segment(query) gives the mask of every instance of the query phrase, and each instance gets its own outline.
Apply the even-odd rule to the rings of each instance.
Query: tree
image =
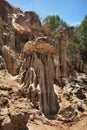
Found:
[[[74,54],[76,53],[78,48],[77,47],[75,43],[73,41],[69,40],[68,39],[67,46],[67,56],[71,58],[76,55]]]
[[[87,63],[87,15],[86,15],[79,28],[79,39],[81,43],[82,49],[82,57],[83,61]]]
[[[51,15],[53,16],[47,16],[43,21],[43,25],[46,26],[47,26],[52,30],[56,31],[61,28],[67,26],[66,22],[64,22],[61,18],[60,20],[60,16],[56,15]]]
[[[52,16],[48,16],[44,19],[43,24],[48,26],[52,29],[56,29],[58,26],[60,22],[60,17],[58,15],[54,15]]]
[[[60,31],[63,27],[67,27],[66,21],[65,23],[61,18],[60,20],[60,16],[56,15],[51,15],[53,16],[48,16],[44,19],[42,23],[43,25],[44,30],[49,32],[52,38],[57,39],[58,39],[58,38],[60,35]]]

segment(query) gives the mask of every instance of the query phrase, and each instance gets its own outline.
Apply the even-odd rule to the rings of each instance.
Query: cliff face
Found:
[[[23,72],[22,77],[22,83],[24,84],[23,88],[25,92],[26,89],[26,95],[34,105],[35,107],[39,109],[46,115],[55,114],[57,113],[59,109],[59,105],[56,94],[55,95],[54,88],[54,84],[56,83],[61,84],[62,78],[66,77],[66,46],[67,36],[65,32],[62,32],[60,38],[59,43],[49,37],[44,37],[44,33],[41,27],[41,23],[39,19],[37,14],[33,12],[32,11],[23,13],[23,12],[13,7],[3,0],[1,5],[1,16],[3,23],[3,25],[1,25],[1,29],[3,34],[3,37],[1,37],[2,43],[1,49],[1,53],[5,61],[8,72],[15,76],[19,73],[21,67]],[[2,18],[3,12],[7,11],[6,12],[6,16]],[[21,58],[19,59],[19,58],[19,54]],[[21,55],[25,56],[21,57]],[[20,60],[22,58],[24,59]],[[2,46],[5,45],[7,46]]]
[[[1,0],[0,3],[0,17],[3,18],[1,19],[7,23],[8,21],[9,23],[9,19],[10,15],[12,15],[14,13],[18,13],[18,12],[22,13],[22,11],[20,9],[16,8],[8,3],[6,0]]]
[[[2,17],[2,20],[7,21],[8,19],[8,14],[11,12],[13,12],[13,8],[12,7],[9,3],[4,0],[1,0],[0,3],[0,17]]]
[[[26,42],[31,39],[32,39],[40,34],[41,27],[41,23],[39,19],[37,14],[33,12],[32,11],[23,13],[20,9],[16,8],[11,5],[6,1],[5,0],[1,0],[0,3],[0,18],[2,19],[3,23],[3,38],[2,36],[3,40],[3,44],[4,44],[11,47],[11,49],[13,49],[18,52],[20,53],[23,49],[22,49],[25,43]]]
[[[32,29],[36,29],[36,30],[40,29],[41,25],[41,21],[40,23],[39,18],[38,16],[35,12],[31,11],[27,11],[22,15],[21,15],[16,19],[16,23],[17,23],[24,27],[24,29],[25,29],[29,31],[31,30],[28,30],[29,28]]]
[[[3,41],[2,43],[3,33],[3,22],[1,18],[0,19],[0,45],[2,45]]]

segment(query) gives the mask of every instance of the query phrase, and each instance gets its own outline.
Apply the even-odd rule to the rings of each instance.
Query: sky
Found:
[[[23,11],[34,11],[39,15],[41,19],[44,19],[46,16],[51,15],[59,15],[61,19],[62,19],[68,23],[70,25],[79,25],[84,18],[86,14],[87,16],[87,0],[7,0],[8,2],[16,7],[18,7]]]

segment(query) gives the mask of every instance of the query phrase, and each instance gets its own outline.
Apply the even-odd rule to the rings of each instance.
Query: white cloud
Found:
[[[72,22],[68,24],[71,26],[78,26],[82,23],[78,21],[79,22]]]

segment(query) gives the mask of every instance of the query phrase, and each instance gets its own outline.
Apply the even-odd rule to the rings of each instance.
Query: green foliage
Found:
[[[53,31],[52,33],[51,31],[51,35],[53,39],[58,40],[58,39],[60,36],[60,35],[57,31]]]
[[[68,26],[66,22],[65,21],[64,22],[62,18],[60,21],[60,24],[61,28],[66,27]]]
[[[48,16],[44,19],[42,23],[45,30],[46,31],[47,30],[50,34],[50,35],[53,39],[58,40],[58,39],[60,36],[60,32],[63,27],[67,27],[66,21],[65,23],[61,18],[60,20],[60,16],[56,15],[51,15],[53,16]]]
[[[87,44],[87,16],[85,16],[85,18],[82,22],[80,26],[80,35],[83,43],[86,44]]]
[[[48,16],[44,19],[43,24],[48,26],[54,29],[54,28],[58,27],[60,21],[60,17],[56,15],[57,16],[54,15],[52,16]]]
[[[85,16],[85,17],[81,24],[79,28],[79,39],[81,44],[82,50],[81,49],[82,57],[83,61],[87,63],[87,16]]]
[[[60,17],[61,16],[55,15],[51,15],[53,16],[48,16],[44,19],[43,23],[43,27],[46,27],[49,31],[52,37],[53,38],[57,40],[60,36],[61,29],[64,27],[68,29],[69,29],[69,30],[68,34],[69,38],[67,46],[67,54],[69,57],[73,57],[73,56],[76,52],[77,51],[79,50],[83,61],[86,63],[87,63],[87,16],[85,16],[85,17],[81,23],[81,25],[74,27],[75,26],[69,27],[66,22],[63,21]]]
[[[77,48],[76,44],[69,40],[68,39],[67,46],[67,55],[68,57],[72,57],[76,54],[77,50]]]
[[[66,22],[64,22],[61,18],[60,20],[60,16],[56,15],[51,15],[53,16],[48,16],[44,19],[42,23],[43,23],[44,26],[48,26],[51,30],[57,31],[59,29],[63,27],[66,27],[67,26]]]

